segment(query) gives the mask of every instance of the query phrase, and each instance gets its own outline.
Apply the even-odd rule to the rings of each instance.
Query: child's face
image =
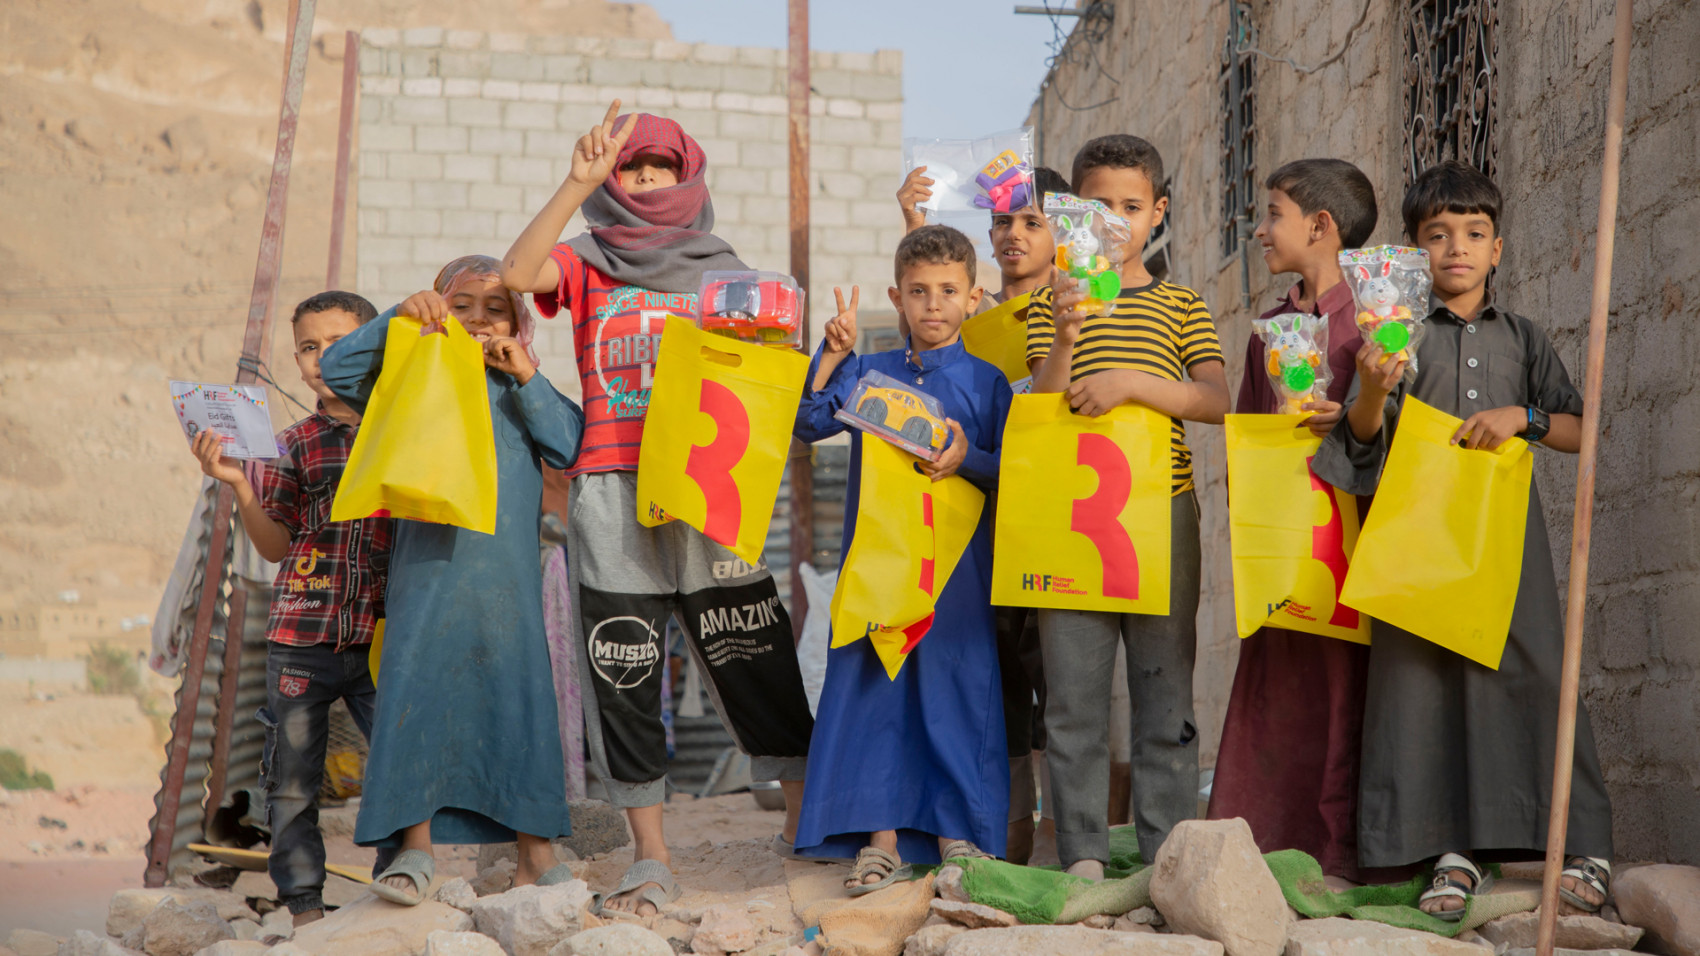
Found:
[[[1167,198],[1157,199],[1154,185],[1141,169],[1105,166],[1091,169],[1084,173],[1078,186],[1080,197],[1100,201],[1127,221],[1131,238],[1120,248],[1120,262],[1124,263],[1138,263],[1150,233],[1162,222],[1168,203]]]
[[[1316,246],[1322,213],[1306,217],[1299,205],[1281,189],[1271,188],[1268,192],[1268,202],[1265,215],[1256,228],[1254,235],[1261,242],[1265,263],[1271,274],[1300,272],[1320,247]],[[1337,261],[1338,246],[1323,250],[1331,261]]]
[[[511,297],[499,280],[479,277],[470,277],[455,288],[447,303],[452,313],[473,337],[482,341],[492,338],[512,337],[515,318]]]
[[[320,400],[336,401],[337,397],[323,382],[320,369],[321,354],[330,345],[359,327],[358,317],[349,312],[338,308],[306,314],[293,324],[294,344],[294,356],[303,380]]]
[[[678,185],[678,169],[670,158],[651,154],[640,154],[633,157],[618,173],[621,186],[629,195]]]
[[[1037,207],[1028,207],[1017,212],[994,214],[989,235],[1000,271],[1006,282],[1028,279],[1051,267],[1055,252],[1055,241],[1046,219]]]
[[[1504,240],[1496,235],[1494,223],[1485,214],[1443,212],[1420,223],[1416,236],[1418,245],[1429,253],[1435,292],[1445,299],[1473,292],[1485,286],[1491,269],[1499,264]]]
[[[907,267],[901,275],[899,285],[888,290],[890,299],[909,329],[912,346],[918,352],[950,345],[957,341],[962,323],[978,305],[983,291],[973,285],[964,262],[942,263],[918,262]]]

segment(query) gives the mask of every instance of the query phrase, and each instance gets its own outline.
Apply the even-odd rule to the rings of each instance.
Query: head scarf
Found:
[[[617,158],[614,171],[586,200],[581,208],[591,229],[567,242],[580,259],[619,282],[664,292],[697,293],[705,270],[746,270],[727,242],[713,235],[714,214],[705,179],[707,160],[699,145],[674,121],[649,114],[636,114],[634,131]],[[634,194],[627,193],[619,183],[619,170],[640,154],[667,157],[677,166],[679,181],[675,186]],[[622,128],[630,113],[616,119],[615,129]]]
[[[523,347],[534,366],[540,364],[532,345],[535,329],[535,321],[521,294],[502,286],[498,259],[484,255],[466,255],[453,260],[444,266],[433,283],[434,290],[446,300],[451,299],[461,286],[473,280],[486,280],[495,282],[509,299],[513,312],[513,336]]]

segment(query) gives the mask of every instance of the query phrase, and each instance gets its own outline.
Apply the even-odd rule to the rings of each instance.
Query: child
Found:
[[[1058,855],[1071,874],[1097,880],[1109,858],[1108,827],[1109,758],[1107,721],[1117,642],[1125,645],[1133,725],[1132,757],[1134,818],[1141,856],[1150,861],[1174,824],[1195,814],[1197,802],[1197,743],[1192,701],[1200,559],[1198,513],[1183,420],[1220,423],[1229,406],[1223,359],[1208,308],[1194,291],[1152,278],[1143,265],[1143,244],[1167,211],[1162,161],[1152,144],[1131,135],[1109,135],[1089,141],[1075,157],[1072,178],[1079,195],[1102,202],[1129,223],[1130,240],[1120,249],[1122,290],[1110,316],[1088,317],[1076,310],[1085,293],[1070,279],[1036,293],[1028,324],[1028,357],[1034,368],[1034,392],[1065,392],[1074,411],[1096,417],[1125,402],[1141,403],[1171,416],[1172,522],[1170,614],[1161,616],[1042,609],[1037,614],[1048,693],[1046,704],[1047,757],[1054,783]]]
[[[939,598],[932,628],[891,679],[868,640],[831,649],[811,746],[812,757],[796,844],[810,856],[845,857],[855,851],[857,863],[845,885],[854,896],[883,887],[906,875],[904,860],[929,862],[1004,853],[1008,788],[996,635],[990,591],[992,509],[988,507]],[[864,373],[877,370],[940,400],[952,436],[939,460],[916,465],[936,482],[956,473],[989,493],[996,486],[1002,428],[1013,395],[1001,371],[966,352],[958,331],[982,295],[973,282],[975,256],[971,240],[953,228],[933,224],[910,233],[899,243],[891,301],[913,330],[905,348],[863,357],[853,352],[859,291],[854,288],[848,309],[838,292],[839,313],[829,324],[811,369],[809,390],[797,414],[795,437],[813,443],[847,430],[836,417]],[[853,429],[843,547],[848,554],[860,510],[872,504],[859,498],[862,442],[870,439]]]
[[[1029,608],[997,607],[997,625],[1011,781],[1007,860],[1025,865],[1032,856],[1037,835],[1047,847],[1054,839],[1053,808],[1046,802],[1040,832],[1036,833],[1033,818],[1036,797],[1034,754],[1042,754],[1045,742],[1043,719],[1045,692],[1036,620]],[[1014,212],[992,214],[989,236],[1000,272],[1001,290],[982,297],[979,312],[1049,285],[1054,271],[1055,240],[1041,207],[1044,194],[1071,192],[1069,185],[1058,172],[1043,166],[1033,168],[1032,204]],[[925,165],[910,171],[897,194],[908,233],[924,225],[925,215],[916,204],[931,198],[932,179],[925,177]],[[907,340],[909,330],[900,312],[899,331]],[[1029,308],[1021,308],[1016,316],[1024,322]]]
[[[571,874],[556,866],[550,839],[570,832],[556,699],[545,637],[538,544],[542,479],[539,457],[557,469],[569,466],[577,455],[584,415],[537,370],[529,348],[533,322],[520,296],[502,288],[494,258],[468,255],[446,264],[433,285],[331,347],[323,361],[324,381],[350,406],[363,411],[383,368],[387,336],[395,314],[425,320],[421,334],[438,334],[450,313],[482,345],[497,464],[497,526],[493,536],[449,525],[407,520],[398,523],[387,598],[387,623],[374,737],[354,839],[360,846],[402,846],[402,851],[372,888],[379,897],[408,906],[422,902],[434,873],[432,843],[519,842],[515,885],[558,882]]]
[[[1436,858],[1434,884],[1419,900],[1421,909],[1445,920],[1461,920],[1470,895],[1485,888],[1471,851],[1544,851],[1562,656],[1563,617],[1538,488],[1531,484],[1521,574],[1505,653],[1497,672],[1379,620],[1374,622],[1364,717],[1358,829],[1361,866],[1402,866]],[[1405,362],[1387,360],[1377,345],[1366,341],[1357,356],[1358,375],[1346,420],[1335,427],[1314,462],[1315,474],[1345,490],[1365,496],[1374,492],[1407,395],[1465,419],[1452,440],[1468,448],[1494,448],[1516,436],[1570,454],[1579,449],[1582,400],[1546,335],[1530,320],[1488,301],[1487,282],[1504,246],[1497,229],[1502,197],[1492,181],[1469,165],[1447,161],[1420,174],[1404,197],[1402,212],[1407,235],[1430,254],[1434,295],[1413,383],[1402,382]],[[1612,841],[1610,805],[1587,712],[1578,712],[1566,864],[1560,884],[1564,900],[1582,911],[1596,912],[1608,897]],[[1469,495],[1467,489],[1436,489],[1436,493]]]
[[[366,657],[376,623],[384,617],[385,575],[389,561],[394,522],[378,516],[347,522],[328,522],[330,505],[354,441],[361,416],[327,387],[319,371],[323,350],[372,319],[377,312],[367,300],[350,292],[326,291],[300,302],[291,318],[296,361],[303,380],[319,399],[314,414],[288,427],[279,437],[284,455],[260,469],[263,496],[257,495],[239,463],[221,455],[221,437],[209,430],[196,435],[192,446],[205,474],[232,486],[244,528],[263,558],[280,563],[267,628],[267,705],[259,716],[267,732],[265,779],[267,820],[272,832],[268,871],[297,926],[322,918],[325,854],[316,800],[323,781],[331,704],[341,698],[360,731],[370,738],[376,696]]]
[[[617,119],[617,99],[602,122],[576,144],[567,179],[512,246],[502,268],[509,289],[532,292],[543,315],[570,312],[587,417],[584,451],[572,470],[568,551],[585,695],[588,751],[614,805],[626,809],[636,843],[634,863],[605,905],[617,911],[649,914],[678,895],[661,824],[666,751],[661,709],[661,637],[669,617],[679,611],[718,712],[741,748],[751,754],[754,779],[781,781],[790,811],[774,849],[791,855],[811,722],[789,621],[764,560],[752,566],[681,522],[646,529],[636,521],[636,472],[657,348],[666,315],[693,316],[703,271],[746,268],[725,242],[710,233],[714,220],[702,149],[672,121],[643,113]],[[710,646],[724,641],[714,622],[752,618],[736,635],[746,654],[709,654]],[[591,230],[565,243],[555,242],[581,205]],[[766,607],[760,623],[744,608]]]
[[[1325,873],[1357,880],[1357,774],[1368,647],[1354,643],[1266,626],[1242,642],[1213,782],[1209,818],[1246,818],[1261,850],[1299,849],[1318,859]],[[1377,223],[1374,189],[1359,168],[1337,159],[1303,159],[1281,166],[1267,179],[1268,211],[1256,230],[1270,274],[1297,273],[1300,279],[1263,318],[1295,312],[1323,316],[1328,320],[1327,359],[1332,375],[1325,400],[1306,403],[1311,431],[1325,437],[1339,419],[1361,342],[1353,296],[1337,261],[1341,249],[1362,247]],[[1282,405],[1269,382],[1264,339],[1250,336],[1236,411],[1269,415]]]

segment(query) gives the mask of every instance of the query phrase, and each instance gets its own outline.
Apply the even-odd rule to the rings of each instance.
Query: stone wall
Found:
[[[1700,862],[1700,734],[1700,696],[1695,679],[1700,666],[1700,546],[1695,537],[1695,500],[1700,491],[1700,397],[1694,385],[1700,328],[1700,88],[1691,53],[1700,46],[1700,6],[1676,0],[1637,2],[1607,369],[1583,684],[1613,795],[1619,858]],[[1063,62],[1029,117],[1041,131],[1045,161],[1066,173],[1076,148],[1098,134],[1133,131],[1161,149],[1173,181],[1170,279],[1198,290],[1211,306],[1227,353],[1230,385],[1238,388],[1249,321],[1295,279],[1269,276],[1253,244],[1245,290],[1239,258],[1223,258],[1218,71],[1229,22],[1226,5],[1193,3],[1164,11],[1120,0],[1107,38]],[[1502,301],[1541,322],[1581,385],[1612,28],[1611,1],[1501,0],[1498,63],[1498,170],[1506,201],[1506,254],[1495,284]],[[1363,7],[1355,2],[1253,2],[1258,48],[1308,66],[1346,52],[1325,68],[1304,74],[1275,59],[1257,59],[1257,179],[1287,160],[1324,154],[1357,162],[1377,185],[1382,218],[1371,243],[1399,241],[1398,205],[1404,185],[1400,115],[1404,81],[1402,25],[1388,5],[1369,3],[1363,25],[1350,29]],[[1205,566],[1196,685],[1206,764],[1212,763],[1238,649],[1234,635],[1221,428],[1189,424],[1204,514]],[[1561,576],[1568,568],[1575,457],[1539,454],[1537,471]]]
[[[456,256],[480,251],[500,257],[567,175],[572,147],[618,96],[626,108],[675,118],[701,144],[707,156],[718,232],[754,268],[789,271],[787,105],[784,51],[647,40],[532,36],[418,29],[363,32],[358,191],[358,286],[382,307],[429,284],[442,264]],[[811,195],[812,318],[817,330],[832,315],[833,285],[888,285],[892,252],[903,230],[892,196],[901,177],[901,54],[895,51],[812,54]],[[546,367],[564,389],[573,388],[571,330],[566,323],[542,323],[536,344]],[[565,235],[583,230],[576,216]]]

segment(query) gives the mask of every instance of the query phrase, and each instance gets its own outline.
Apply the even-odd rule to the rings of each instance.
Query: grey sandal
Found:
[[[912,867],[901,863],[897,856],[873,846],[866,846],[858,853],[851,873],[846,884],[847,895],[854,897],[868,894],[887,887],[901,880],[907,880],[912,874]],[[869,875],[880,877],[874,884],[864,882]]]
[[[401,905],[415,906],[423,902],[434,875],[434,859],[429,852],[410,848],[399,853],[388,868],[373,881],[371,888],[375,895],[384,900]],[[387,885],[382,881],[393,876],[405,876],[414,883],[415,891],[412,895],[401,889]]]
[[[964,840],[956,840],[947,844],[942,855],[942,862],[949,863],[966,859],[991,859],[991,855],[987,853],[970,841]]]
[[[569,882],[575,878],[571,869],[567,863],[559,863],[538,878],[535,885],[542,886],[549,886]]]
[[[668,866],[656,860],[637,860],[625,873],[616,889],[611,894],[593,894],[591,913],[600,916],[604,914],[604,904],[606,900],[638,891],[639,887],[652,883],[657,885],[637,892],[637,899],[641,902],[648,902],[659,912],[662,906],[677,899],[682,892]]]

